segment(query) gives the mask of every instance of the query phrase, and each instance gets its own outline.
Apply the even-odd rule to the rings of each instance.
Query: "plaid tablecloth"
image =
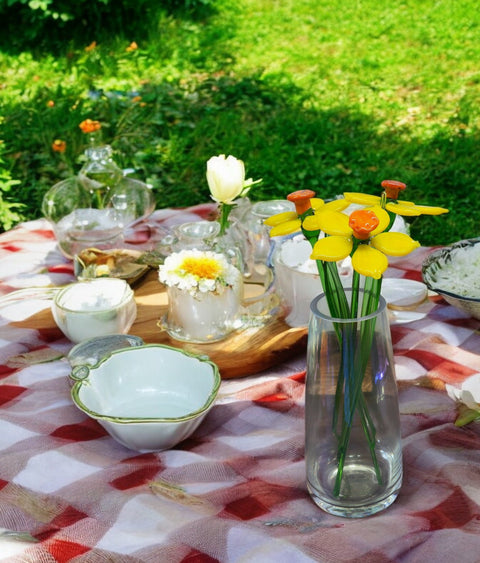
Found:
[[[27,317],[38,307],[45,306],[30,295],[0,308],[0,561],[155,563],[273,562],[277,563],[338,562],[480,562],[480,426],[474,423],[463,428],[454,427],[457,405],[445,394],[444,383],[457,384],[480,370],[480,322],[467,317],[437,298],[423,320],[392,326],[397,375],[399,381],[404,460],[404,483],[398,498],[390,508],[370,518],[351,520],[328,515],[315,506],[306,492],[304,458],[304,359],[303,355],[257,376],[223,382],[217,403],[195,435],[169,452],[138,454],[119,445],[72,404],[68,380],[69,366],[64,357],[73,345],[58,332],[13,328],[10,321]],[[40,220],[26,223],[0,236],[0,294],[34,286],[61,285],[72,280],[71,265],[59,252],[49,224]],[[212,206],[206,205],[184,211],[160,210],[131,234],[130,245],[147,248],[173,224],[208,215]],[[420,279],[420,264],[431,249],[423,248],[390,266],[388,276]]]

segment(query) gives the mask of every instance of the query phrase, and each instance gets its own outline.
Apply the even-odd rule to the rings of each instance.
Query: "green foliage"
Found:
[[[5,168],[5,163],[2,157],[2,154],[4,149],[0,141],[0,146],[2,150],[0,150],[0,230],[7,230],[9,229],[24,218],[21,212],[24,206],[22,204],[15,202],[14,196],[12,188],[19,185],[20,181],[12,178],[9,170]]]
[[[4,47],[46,49],[54,48],[65,42],[73,40],[79,45],[110,38],[112,34],[126,35],[135,33],[141,35],[147,33],[151,24],[162,11],[183,11],[187,13],[193,13],[210,5],[212,0],[165,0],[159,3],[151,0],[78,0],[0,0],[0,42]]]
[[[480,190],[476,159],[480,138],[480,75],[474,63],[480,55],[480,44],[473,39],[480,24],[480,15],[473,0],[466,0],[461,7],[442,0],[433,5],[419,1],[392,3],[388,11],[380,10],[375,0],[335,2],[300,0],[294,4],[263,0],[220,0],[209,2],[170,2],[155,11],[156,2],[141,0],[134,5],[145,7],[145,17],[130,20],[134,32],[126,34],[122,28],[83,35],[84,21],[79,15],[70,21],[83,41],[77,48],[69,41],[60,43],[55,55],[35,52],[0,53],[1,114],[0,135],[10,149],[5,159],[12,178],[22,181],[16,201],[25,205],[25,217],[39,217],[42,195],[55,183],[79,171],[86,140],[78,125],[85,118],[101,120],[103,140],[113,146],[117,162],[154,186],[158,207],[189,205],[209,200],[204,165],[213,154],[231,154],[245,161],[248,176],[264,179],[251,193],[253,199],[279,198],[300,187],[314,189],[319,197],[328,198],[345,191],[379,192],[380,182],[387,177],[408,183],[407,198],[419,203],[447,206],[451,213],[441,217],[423,217],[412,222],[412,234],[424,244],[444,244],[478,235],[478,221],[473,213]],[[64,2],[54,4],[72,10],[118,9],[118,17],[127,1]],[[53,152],[52,143],[56,138],[66,142],[65,153]],[[201,17],[191,18],[194,8]],[[22,2],[10,2],[12,10]],[[52,8],[53,0],[41,4]]]

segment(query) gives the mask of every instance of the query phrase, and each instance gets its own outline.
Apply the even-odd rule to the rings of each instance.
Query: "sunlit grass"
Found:
[[[0,130],[12,176],[22,181],[22,191],[15,195],[27,205],[27,216],[38,216],[42,194],[52,183],[80,168],[82,143],[77,124],[85,117],[102,119],[105,141],[113,145],[122,166],[132,166],[155,187],[158,206],[192,204],[209,197],[204,174],[206,160],[214,154],[231,153],[245,161],[248,175],[265,179],[252,195],[255,199],[280,197],[297,188],[310,188],[327,198],[346,190],[376,193],[383,178],[403,180],[409,185],[408,199],[452,208],[449,216],[415,221],[412,232],[423,244],[445,244],[479,234],[475,209],[480,187],[477,162],[480,118],[480,12],[475,1],[395,0],[387,4],[372,0],[217,0],[211,12],[198,19],[160,12],[146,35],[103,39],[90,51],[86,45],[64,45],[49,53],[0,53],[0,97],[4,122]],[[66,139],[68,148],[62,159],[49,148],[54,138]],[[142,107],[131,102],[137,94],[142,98]],[[138,44],[138,50],[126,50],[132,40]],[[55,108],[46,108],[48,100],[55,101]]]

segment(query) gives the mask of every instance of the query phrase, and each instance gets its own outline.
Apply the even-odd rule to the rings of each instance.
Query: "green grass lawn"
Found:
[[[381,180],[388,178],[404,181],[409,187],[405,197],[419,203],[449,207],[448,216],[420,218],[412,223],[412,235],[426,245],[444,244],[480,235],[476,204],[480,188],[478,170],[480,98],[480,12],[474,0],[394,0],[384,6],[376,0],[216,0],[199,17],[157,10],[140,36],[117,34],[99,38],[86,35],[84,43],[65,42],[40,50],[4,48],[0,54],[0,93],[4,168],[19,185],[3,192],[3,200],[24,203],[21,213],[27,218],[39,216],[42,194],[57,181],[79,171],[85,141],[77,125],[86,117],[102,120],[104,140],[114,147],[120,165],[135,168],[139,177],[153,184],[158,207],[188,205],[209,199],[204,166],[210,155],[230,153],[246,161],[247,175],[264,181],[251,195],[254,200],[285,197],[291,190],[313,188],[319,197],[329,198],[345,190],[378,193]],[[51,151],[53,139],[66,140],[68,149],[62,155]],[[138,43],[138,50],[126,50],[131,41]],[[84,50],[95,39],[96,47]]]

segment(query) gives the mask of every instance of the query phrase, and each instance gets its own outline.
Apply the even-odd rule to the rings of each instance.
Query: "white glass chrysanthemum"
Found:
[[[164,264],[159,267],[159,281],[168,286],[175,286],[182,290],[188,291],[192,295],[209,292],[222,293],[226,287],[232,287],[236,282],[240,274],[239,270],[227,261],[224,255],[210,251],[194,250],[183,250],[172,254],[166,258]]]

